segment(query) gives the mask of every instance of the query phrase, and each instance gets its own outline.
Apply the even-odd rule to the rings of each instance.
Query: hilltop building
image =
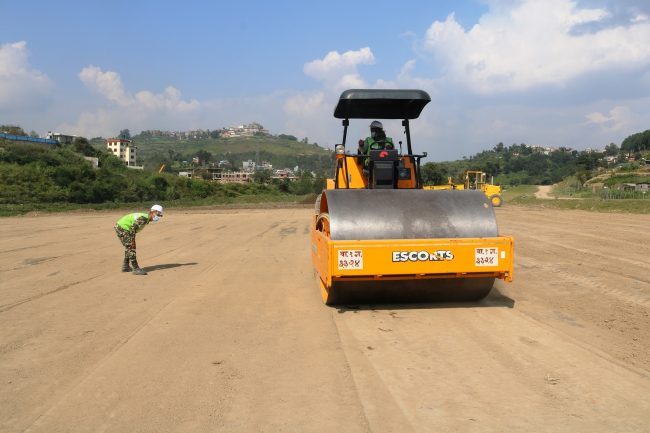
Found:
[[[53,139],[46,139],[21,135],[10,134],[6,132],[0,132],[0,139],[13,140],[11,141],[25,142],[36,143],[46,145],[50,148],[52,145],[56,145],[59,143]]]
[[[271,179],[284,180],[295,181],[298,179],[297,177],[291,170],[287,169],[276,169],[278,170],[274,170],[273,175],[272,173]]]
[[[244,172],[254,172],[255,170],[255,162],[252,160],[242,161],[242,167]]]
[[[254,122],[247,125],[240,125],[226,129],[221,132],[221,137],[243,137],[262,136],[266,136],[270,135],[268,130],[264,128],[261,124]]]
[[[107,144],[107,149],[111,152],[121,160],[125,162],[127,166],[132,167],[136,167],[136,154],[137,148],[133,145],[131,140],[118,138],[110,138],[106,140]]]
[[[63,145],[66,144],[72,144],[77,136],[58,133],[52,133],[52,138],[58,141],[60,145],[61,144]]]
[[[253,181],[253,173],[249,172],[222,172],[220,178],[216,179],[219,183],[248,183]]]
[[[252,160],[242,161],[242,168],[244,172],[248,172],[250,173],[261,170],[272,170],[274,166],[267,161],[263,161],[259,164]]]
[[[53,133],[49,131],[46,138],[56,140],[59,144],[63,145],[68,144],[72,144],[77,136],[75,135],[69,135],[58,133]]]

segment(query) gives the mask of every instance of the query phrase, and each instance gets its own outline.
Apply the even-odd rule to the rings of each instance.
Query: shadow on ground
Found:
[[[339,314],[361,310],[397,310],[414,309],[440,309],[463,308],[514,308],[516,301],[504,295],[495,287],[491,291],[487,297],[479,301],[455,302],[434,302],[412,303],[385,303],[349,304],[333,306]]]
[[[196,262],[191,262],[189,263],[178,263],[162,264],[145,267],[143,268],[147,273],[161,270],[173,268],[184,266],[191,266],[199,264]]]

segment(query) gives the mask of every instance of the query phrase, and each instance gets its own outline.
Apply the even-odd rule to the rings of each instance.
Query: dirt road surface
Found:
[[[535,197],[539,199],[552,199],[555,198],[551,196],[550,193],[553,187],[552,185],[540,185],[535,193]]]
[[[310,208],[168,211],[162,222],[147,227],[138,236],[139,261],[150,273],[143,277],[120,273],[121,248],[111,228],[119,213],[79,213],[1,219],[0,232],[0,432],[649,432],[650,428],[650,240],[649,216],[605,214],[506,206],[496,210],[501,232],[516,236],[516,281],[510,285],[500,282],[485,301],[470,304],[355,306],[332,308],[322,305],[309,258]]]

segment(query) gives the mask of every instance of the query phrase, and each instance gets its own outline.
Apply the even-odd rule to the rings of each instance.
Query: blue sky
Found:
[[[93,137],[114,135],[126,127],[135,133],[145,129],[189,130],[194,128],[213,129],[256,120],[275,133],[288,133],[330,147],[340,140],[340,123],[331,116],[339,93],[349,87],[390,88],[423,88],[433,97],[421,118],[412,123],[415,149],[428,152],[432,160],[456,159],[491,147],[498,142],[601,149],[610,142],[620,143],[627,135],[650,128],[650,5],[644,0],[594,0],[384,1],[275,1],[202,2],[132,1],[0,1],[0,123],[12,123],[43,134],[50,130]],[[352,122],[352,137],[366,135],[367,121]],[[400,138],[401,130],[397,122],[386,122],[389,135]]]

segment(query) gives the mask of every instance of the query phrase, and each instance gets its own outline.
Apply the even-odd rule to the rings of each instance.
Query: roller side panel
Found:
[[[358,278],[369,276],[373,278],[395,276],[406,278],[419,278],[438,275],[462,277],[469,277],[473,274],[485,275],[489,274],[495,277],[511,280],[513,271],[513,239],[505,236],[492,238],[434,239],[404,240],[392,239],[368,241],[329,241],[331,258],[328,273],[333,279]]]

